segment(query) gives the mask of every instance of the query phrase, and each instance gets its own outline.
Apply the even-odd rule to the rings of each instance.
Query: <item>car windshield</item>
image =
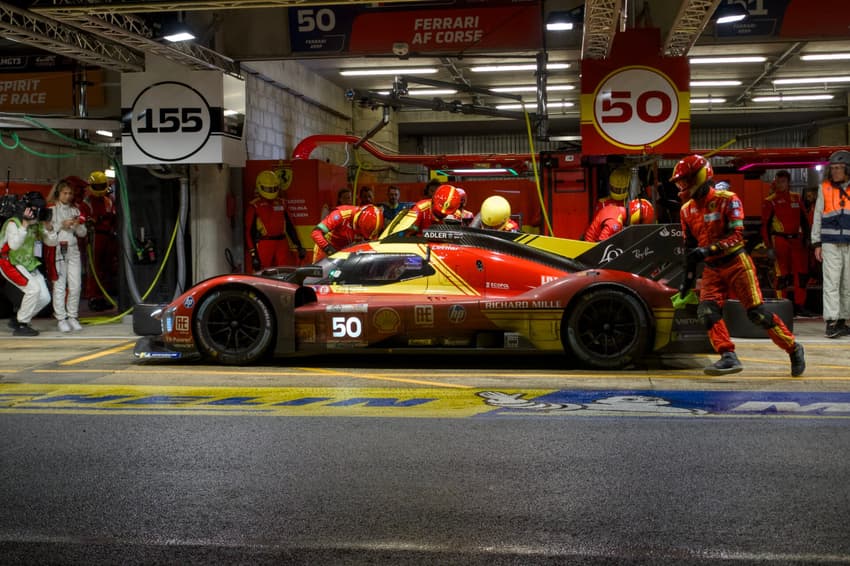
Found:
[[[306,284],[374,285],[382,285],[428,275],[435,273],[434,269],[420,256],[413,254],[404,254],[356,253],[344,258],[325,258],[317,264],[323,268],[323,277],[319,280],[306,280]]]

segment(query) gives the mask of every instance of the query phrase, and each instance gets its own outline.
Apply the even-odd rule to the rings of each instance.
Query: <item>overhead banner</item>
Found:
[[[582,59],[581,98],[581,120],[582,154],[590,155],[664,153],[680,154],[689,152],[690,136],[689,66],[686,57],[662,57],[660,29],[654,28],[637,28],[616,34],[609,59]]]
[[[243,141],[243,132],[245,109],[245,87],[243,81],[216,71],[177,71],[163,72],[123,73],[121,79],[122,113],[122,144],[124,165],[137,165],[170,163],[197,164],[226,164],[239,167],[244,165],[246,153]]]
[[[40,114],[53,113],[74,114],[77,89],[72,71],[44,71],[40,72],[10,73],[0,72],[0,112]],[[86,71],[86,105],[90,108],[98,108],[104,105],[103,84],[103,71]],[[15,57],[5,57],[1,60],[8,63],[10,59],[27,59]]]
[[[293,53],[323,55],[331,53],[340,54],[394,54],[402,58],[412,54],[448,52],[452,53],[494,50],[536,50],[542,47],[542,29],[539,0],[489,0],[485,2],[473,0],[455,0],[451,1],[406,3],[402,4],[385,3],[299,7],[289,9],[290,34]]]

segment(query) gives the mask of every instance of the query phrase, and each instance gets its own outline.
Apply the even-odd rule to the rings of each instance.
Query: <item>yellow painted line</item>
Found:
[[[395,377],[384,376],[380,374],[365,374],[345,373],[335,372],[334,370],[313,368],[315,369],[309,370],[316,373],[322,373],[337,376],[341,376],[350,377],[358,379],[375,380],[395,382],[406,383],[418,385],[424,385],[448,388],[469,389],[474,386],[430,381],[424,380],[410,379]]]
[[[72,365],[96,359],[127,350],[134,347],[135,342],[129,342],[115,347],[104,350],[62,362],[58,365],[66,366],[64,365]]]

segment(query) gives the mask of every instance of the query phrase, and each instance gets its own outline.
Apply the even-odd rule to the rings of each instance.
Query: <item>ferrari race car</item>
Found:
[[[428,350],[463,353],[565,353],[574,364],[597,369],[621,369],[654,354],[710,351],[706,334],[693,311],[673,311],[670,300],[681,276],[682,235],[679,225],[636,225],[599,244],[519,233],[504,233],[445,224],[425,231],[421,237],[392,236],[383,240],[353,245],[312,266],[271,269],[256,275],[229,274],[215,277],[199,283],[167,305],[136,305],[133,329],[143,337],[136,343],[135,356],[139,360],[197,358],[230,365],[252,364],[263,359],[362,352],[423,353]]]

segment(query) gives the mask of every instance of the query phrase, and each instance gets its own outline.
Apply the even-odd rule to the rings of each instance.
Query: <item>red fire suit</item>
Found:
[[[105,290],[110,294],[115,292],[116,288],[115,276],[118,272],[118,257],[117,220],[112,197],[108,194],[98,196],[88,192],[78,206],[81,216],[86,217],[87,235],[87,243],[86,247],[88,260],[84,265],[85,277],[84,293],[90,304],[95,304],[104,309],[109,307],[103,293],[98,285],[98,279]]]
[[[354,242],[358,236],[353,227],[354,214],[359,210],[360,206],[339,206],[334,209],[312,230],[311,237],[315,244],[313,255],[313,263],[327,256],[325,250],[329,245],[335,250],[341,250]]]
[[[763,200],[761,215],[761,235],[766,249],[774,249],[776,275],[778,279],[776,287],[780,294],[788,288],[793,288],[794,301],[798,308],[803,308],[806,301],[806,287],[808,280],[809,255],[805,241],[805,235],[810,231],[810,225],[799,195],[786,190],[778,190]]]
[[[286,240],[287,235],[297,249],[299,259],[303,259],[305,252],[287,212],[285,199],[279,198],[269,199],[257,197],[250,201],[246,208],[245,221],[245,244],[247,250],[255,250],[256,256],[262,268],[279,265],[293,265],[296,261],[291,257],[289,244]]]
[[[626,209],[622,206],[621,201],[612,201],[619,204],[608,204],[601,208],[595,215],[590,225],[587,229],[584,235],[584,240],[590,242],[600,242],[610,237],[622,229],[627,215]]]
[[[721,315],[723,304],[732,293],[748,312],[763,304],[763,299],[752,260],[744,248],[744,210],[740,198],[732,191],[718,191],[710,187],[703,198],[689,200],[681,207],[680,214],[686,246],[689,250],[698,247],[710,250],[710,254],[705,258],[698,313],[715,313],[715,317],[708,316],[707,326],[711,323],[708,333],[711,344],[717,353],[734,352],[735,348]],[[763,316],[769,316],[770,328],[765,329],[772,341],[789,354],[793,351],[796,343],[794,335],[774,312],[762,311]]]
[[[429,227],[433,224],[442,222],[442,220],[435,217],[432,210],[432,199],[429,198],[420,200],[416,203],[401,217],[397,217],[395,221],[387,227],[381,236],[382,238],[392,234],[403,232],[407,235],[414,235],[418,234]]]

